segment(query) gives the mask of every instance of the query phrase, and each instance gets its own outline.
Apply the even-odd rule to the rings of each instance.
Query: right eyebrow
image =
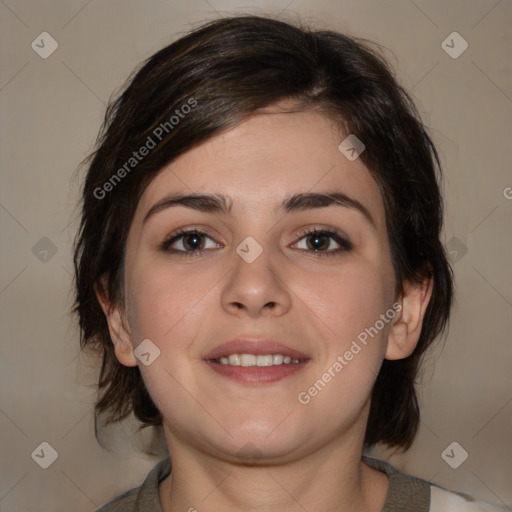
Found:
[[[217,194],[176,194],[167,196],[153,205],[144,217],[143,224],[147,221],[149,217],[165,209],[175,206],[185,206],[202,212],[211,213],[230,213],[232,208],[232,201],[225,196]]]

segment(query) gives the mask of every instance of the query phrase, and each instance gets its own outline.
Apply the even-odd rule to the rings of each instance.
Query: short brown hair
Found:
[[[452,272],[440,239],[442,220],[442,202],[439,188],[440,168],[437,152],[422,123],[413,102],[396,81],[384,59],[366,42],[328,30],[316,30],[261,16],[241,16],[221,19],[207,23],[151,56],[131,79],[122,93],[108,107],[95,151],[87,160],[88,169],[83,190],[81,225],[76,239],[74,256],[76,295],[74,311],[78,314],[81,332],[81,346],[100,348],[102,359],[96,415],[104,415],[107,423],[119,420],[132,413],[145,425],[161,425],[162,417],[147,392],[138,367],[125,367],[116,360],[106,319],[95,295],[95,286],[106,276],[106,291],[111,301],[123,300],[124,246],[137,204],[145,188],[161,169],[187,151],[219,133],[235,126],[260,109],[284,99],[294,99],[300,110],[315,110],[329,117],[338,126],[343,126],[365,143],[366,150],[360,156],[379,186],[384,200],[391,253],[398,292],[402,291],[404,281],[419,282],[427,277],[433,278],[433,292],[425,316],[419,341],[412,355],[402,360],[384,360],[372,392],[371,405],[365,438],[366,447],[378,443],[409,448],[416,434],[420,417],[415,384],[422,355],[445,327],[449,316],[453,292]],[[157,129],[166,125],[166,134],[152,150],[131,169],[125,164]],[[177,109],[192,102],[196,104],[177,124],[170,122]]]

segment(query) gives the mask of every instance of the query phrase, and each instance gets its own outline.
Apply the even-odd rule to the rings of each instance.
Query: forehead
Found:
[[[275,210],[284,198],[294,193],[338,190],[363,203],[375,219],[377,226],[384,224],[384,208],[379,188],[360,158],[350,162],[337,147],[348,134],[340,134],[340,130],[326,117],[313,111],[283,112],[283,106],[279,105],[259,112],[234,128],[212,138],[181,156],[161,171],[146,188],[137,208],[136,218],[142,216],[157,202],[170,193],[195,193],[222,194],[232,199],[232,214],[249,213],[258,209]]]

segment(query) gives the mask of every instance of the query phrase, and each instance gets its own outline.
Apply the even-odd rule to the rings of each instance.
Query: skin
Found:
[[[282,113],[283,104],[268,109],[185,154],[162,170],[148,186],[139,202],[127,240],[124,304],[111,303],[100,290],[98,296],[107,317],[117,358],[125,366],[139,366],[148,390],[163,416],[166,441],[173,464],[172,474],[159,485],[163,511],[304,511],[381,511],[388,488],[388,477],[360,462],[372,387],[383,359],[407,358],[415,348],[431,292],[430,280],[415,286],[405,283],[405,295],[396,297],[383,201],[377,185],[360,159],[351,162],[337,149],[342,139],[329,120],[312,111]],[[250,335],[275,339],[310,356],[310,362],[301,372],[273,384],[250,386],[237,383],[215,373],[202,360],[205,353],[226,340]],[[358,334],[375,323],[398,300],[403,308],[306,406],[297,402],[298,393],[306,391],[349,347]],[[358,210],[337,205],[283,214],[277,207],[285,197],[301,192],[322,192],[339,190],[363,204],[375,222],[373,226]],[[200,212],[181,205],[161,210],[143,221],[150,208],[169,194],[184,193],[224,194],[232,199],[231,213]],[[206,232],[203,253],[189,257],[161,249],[161,244],[179,228],[195,228]],[[351,250],[326,256],[339,244],[328,236],[319,240],[324,249],[315,251],[305,231],[312,228],[337,230],[354,245]],[[162,351],[149,367],[139,363],[132,350],[148,338]],[[256,260],[249,264],[234,250],[249,235],[264,249]],[[191,250],[181,238],[171,248]],[[241,458],[240,452],[254,456],[250,463]]]

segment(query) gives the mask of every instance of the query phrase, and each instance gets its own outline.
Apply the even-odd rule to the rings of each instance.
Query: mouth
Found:
[[[203,361],[218,374],[244,384],[255,385],[273,383],[295,374],[306,367],[310,359],[307,355],[273,340],[237,339],[218,346],[204,356]]]
[[[234,366],[251,367],[255,366],[260,367],[267,367],[291,364],[298,364],[306,361],[306,359],[291,358],[290,356],[281,354],[262,354],[264,355],[249,354],[243,353],[245,354],[232,354],[211,360],[209,361],[217,364]]]

